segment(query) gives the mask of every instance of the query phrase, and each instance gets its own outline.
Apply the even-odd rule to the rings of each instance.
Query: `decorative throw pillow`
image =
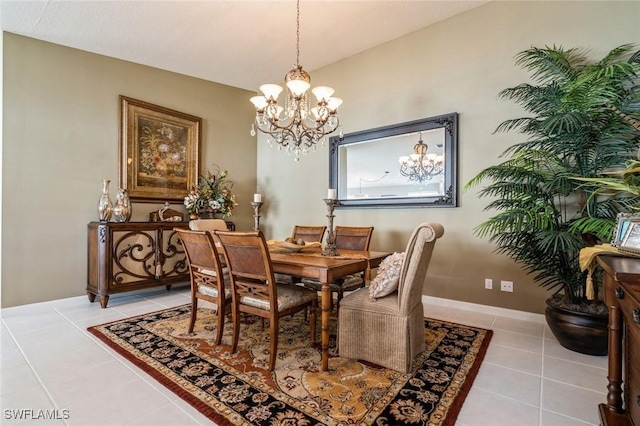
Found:
[[[372,301],[390,294],[397,290],[399,283],[399,278],[402,265],[405,256],[405,252],[395,252],[384,259],[380,264],[378,268],[377,274],[370,284],[369,289],[369,296]]]

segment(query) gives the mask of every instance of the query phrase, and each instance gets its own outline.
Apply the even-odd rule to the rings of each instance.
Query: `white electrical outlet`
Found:
[[[485,289],[487,289],[491,290],[492,288],[492,279],[488,278],[485,278]]]
[[[501,281],[501,291],[508,292],[513,292],[514,290],[513,282],[511,281]]]

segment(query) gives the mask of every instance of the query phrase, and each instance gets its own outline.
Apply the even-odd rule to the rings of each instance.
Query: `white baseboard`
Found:
[[[521,320],[545,324],[546,322],[545,318],[543,314],[538,314],[522,311],[472,303],[448,299],[434,297],[432,296],[422,295],[422,300],[423,304],[428,304],[464,310],[491,315],[506,317]]]

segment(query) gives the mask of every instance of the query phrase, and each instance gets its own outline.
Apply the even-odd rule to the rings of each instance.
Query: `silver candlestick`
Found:
[[[334,209],[338,204],[338,199],[323,199],[327,206],[329,214],[327,215],[328,219],[328,229],[327,242],[323,250],[322,255],[325,256],[339,256],[339,253],[336,248],[335,243],[335,239],[333,223],[333,218],[335,217],[333,213]]]
[[[254,221],[254,227],[253,229],[256,233],[259,229],[259,227],[260,213],[259,215],[260,209],[263,204],[262,202],[257,202],[253,201],[255,202],[251,202],[251,204],[254,210],[254,215],[253,213]]]

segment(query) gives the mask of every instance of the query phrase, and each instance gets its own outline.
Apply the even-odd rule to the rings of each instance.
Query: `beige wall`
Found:
[[[229,169],[240,204],[233,218],[239,229],[250,229],[253,223],[249,203],[257,184],[265,202],[260,223],[268,238],[287,237],[293,224],[326,223],[326,208],[323,202],[328,184],[328,153],[325,147],[295,163],[291,157],[268,146],[261,136],[257,142],[247,134],[253,114],[247,100],[253,93],[238,89],[5,33],[4,38],[3,120],[2,307],[82,295],[86,285],[86,223],[97,219],[96,206],[103,177],[112,179],[112,197],[118,180],[118,95],[124,95],[203,117],[203,166],[218,164]],[[526,80],[527,74],[513,66],[514,54],[532,46],[556,45],[587,47],[596,58],[621,43],[640,42],[640,3],[634,2],[493,2],[311,73],[314,85],[330,84],[345,101],[339,113],[345,133],[456,111],[459,115],[459,208],[336,210],[336,225],[374,225],[373,249],[402,251],[412,228],[423,220],[444,223],[445,237],[438,243],[424,290],[427,295],[541,313],[548,294],[530,281],[513,262],[492,253],[493,246],[473,236],[473,227],[489,215],[482,211],[488,200],[476,200],[475,191],[464,193],[461,186],[481,169],[498,161],[499,153],[519,139],[517,135],[491,135],[500,121],[521,114],[511,103],[496,100],[498,91]],[[515,281],[514,294],[483,290],[484,277]],[[159,205],[134,204],[134,219],[142,220]]]
[[[538,313],[544,312],[544,301],[549,294],[535,284],[510,260],[492,253],[494,247],[473,235],[473,228],[489,215],[483,209],[489,201],[476,199],[476,190],[464,193],[461,187],[482,169],[494,163],[507,146],[522,140],[518,135],[492,135],[493,131],[502,120],[519,116],[522,112],[509,102],[497,100],[498,91],[525,81],[528,74],[514,66],[513,57],[517,53],[532,46],[558,45],[589,48],[595,59],[622,43],[640,43],[640,2],[493,2],[311,73],[313,86],[324,84],[334,87],[344,103],[340,110],[340,119],[346,133],[452,112],[459,112],[459,208],[336,210],[335,225],[374,225],[373,250],[402,250],[412,229],[423,221],[441,222],[445,228],[445,235],[436,247],[424,289],[426,295]],[[294,163],[291,157],[268,146],[261,136],[258,146],[258,184],[265,202],[262,220],[266,232],[276,238],[287,236],[293,224],[326,224],[326,208],[323,202],[328,184],[328,153],[326,148],[302,158],[301,163]],[[499,280],[514,280],[514,294],[499,292]],[[493,278],[494,290],[484,290],[484,278]]]
[[[87,259],[87,223],[98,219],[96,208],[103,178],[111,179],[111,195],[114,200],[118,185],[119,95],[124,95],[197,116],[202,118],[202,165],[206,168],[216,164],[229,170],[239,204],[233,218],[239,229],[250,229],[253,224],[250,202],[256,187],[256,141],[248,134],[253,117],[252,106],[247,100],[251,93],[243,90],[10,34],[4,32],[3,133],[2,306],[6,307],[85,294]],[[148,220],[148,213],[161,205],[134,203],[132,220]],[[172,208],[184,210],[182,204],[173,204]]]

